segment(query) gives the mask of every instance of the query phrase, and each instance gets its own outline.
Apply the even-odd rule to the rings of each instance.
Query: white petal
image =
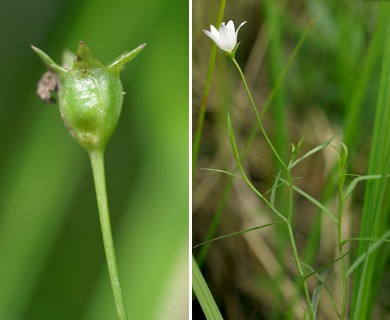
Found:
[[[224,47],[223,42],[221,42],[219,35],[219,33],[214,33],[214,34],[211,32],[207,30],[203,30],[203,32],[213,40],[217,46],[223,50],[225,50]]]
[[[224,28],[225,30],[225,26],[226,27],[224,22],[222,22],[219,28],[219,32],[218,30],[219,34]]]
[[[212,35],[213,34],[215,37],[216,35],[219,39],[219,31],[212,25],[210,25],[210,30]]]
[[[220,28],[220,39],[222,47],[219,47],[223,50],[229,52],[231,52],[234,48],[236,44],[234,30],[232,33],[223,23]]]
[[[227,24],[227,26],[226,26],[230,31],[235,32],[235,29],[234,24],[232,20],[230,20]]]
[[[244,21],[244,23],[243,21],[237,29],[236,32],[236,36],[237,36],[239,29],[248,21]]]
[[[207,30],[203,30],[203,32],[215,42],[217,42],[215,41],[220,39],[218,38],[217,40],[215,37],[211,32]]]

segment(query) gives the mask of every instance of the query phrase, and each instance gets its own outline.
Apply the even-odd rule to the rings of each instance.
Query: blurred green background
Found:
[[[48,53],[56,62],[60,62],[63,49],[77,50],[79,40],[84,40],[98,59],[107,64],[121,54],[146,42],[148,47],[122,71],[123,85],[126,93],[121,120],[106,149],[106,170],[108,194],[119,268],[129,319],[181,319],[188,314],[188,5],[187,1],[174,2],[161,0],[127,1],[24,0],[16,1],[0,1],[1,76],[0,99],[0,320],[30,319],[116,319],[116,313],[105,261],[92,176],[87,153],[73,141],[62,123],[57,106],[47,106],[36,97],[36,85],[46,68],[29,47],[33,44]]]

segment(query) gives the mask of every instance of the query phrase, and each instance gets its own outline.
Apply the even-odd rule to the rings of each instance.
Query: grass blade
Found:
[[[223,318],[208,287],[206,282],[195,260],[192,256],[192,278],[193,290],[201,306],[205,316],[207,320],[222,320]]]
[[[387,36],[385,39],[385,49],[382,66],[379,92],[376,110],[374,129],[369,165],[368,175],[381,174],[382,178],[378,180],[368,180],[365,196],[360,236],[364,238],[369,236],[375,238],[382,234],[387,225],[389,214],[388,210],[390,198],[385,198],[384,195],[386,189],[387,177],[390,171],[390,155],[388,147],[390,143],[390,40]],[[368,255],[371,245],[369,242],[368,246],[363,246],[359,247],[359,255],[366,253],[367,255],[363,265],[358,268],[356,273],[355,280],[356,285],[354,288],[352,304],[352,319],[366,319],[370,318],[371,311],[376,294],[381,282],[384,270],[383,264],[378,262],[384,257],[379,257],[379,251]],[[389,14],[389,7],[383,7],[382,14]],[[390,31],[390,23],[387,24],[387,35]]]
[[[366,257],[373,253],[383,242],[385,238],[386,240],[390,235],[390,230],[389,230],[382,236],[381,240],[383,241],[377,241],[371,246],[367,252],[365,252],[359,256],[349,268],[347,271],[347,276],[351,275],[352,273],[353,272],[365,261]],[[360,240],[364,241],[367,239],[357,238]],[[349,240],[345,240],[345,242],[347,241]]]
[[[383,177],[380,175],[364,175],[366,176],[361,176],[354,179],[349,185],[345,193],[344,197],[344,201],[351,195],[358,183],[362,181],[366,181],[370,180],[379,179]],[[386,176],[389,178],[390,176]]]

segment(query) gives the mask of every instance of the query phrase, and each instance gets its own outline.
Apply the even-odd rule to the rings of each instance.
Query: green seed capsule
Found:
[[[123,91],[121,82],[119,77],[119,73],[112,71],[93,58],[89,49],[85,44],[80,43],[76,58],[72,68],[60,82],[59,101],[61,114],[65,125],[75,140],[88,150],[92,150],[96,148],[102,150],[116,127],[120,116],[123,100]]]
[[[58,74],[60,83],[59,88],[59,103],[61,115],[65,125],[71,134],[77,142],[89,151],[103,151],[109,139],[116,127],[119,119],[123,102],[123,88],[120,79],[119,74],[124,65],[135,57],[146,45],[142,45],[128,53],[123,55],[108,67],[103,65],[93,57],[92,53],[88,47],[82,42],[80,42],[75,59],[74,58],[73,67],[69,70],[63,68],[54,63],[47,55],[40,50],[34,47],[33,48],[49,69]]]

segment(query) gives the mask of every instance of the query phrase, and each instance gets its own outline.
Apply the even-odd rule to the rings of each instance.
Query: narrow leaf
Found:
[[[192,247],[194,249],[198,247],[215,241],[227,238],[234,236],[240,235],[248,232],[260,229],[271,226],[282,223],[286,223],[285,222],[284,220],[280,220],[275,222],[259,226],[236,232],[235,232],[222,236],[203,242]]]
[[[301,157],[296,160],[289,165],[289,169],[293,168],[295,166],[299,163],[301,162],[312,155],[328,146],[335,138],[336,137],[333,137],[331,138],[322,144],[319,145],[314,148],[305,154]]]
[[[217,173],[223,173],[234,177],[239,178],[241,179],[242,177],[241,176],[228,171],[223,170],[219,169],[205,168],[201,168],[202,170],[209,171]]]
[[[316,315],[320,298],[321,293],[324,286],[324,281],[320,280],[314,290],[312,296],[312,307],[315,319]],[[328,272],[327,271],[323,271],[321,275],[321,278],[325,279]]]
[[[344,197],[344,201],[350,196],[359,182],[370,180],[381,179],[382,177],[382,175],[366,175],[364,176],[360,176],[354,179],[349,185],[345,193]],[[387,177],[388,179],[390,176],[389,174]]]
[[[326,214],[330,217],[329,218],[337,224],[338,224],[338,221],[334,214],[327,208],[323,205],[317,200],[305,192],[301,189],[295,186],[293,186],[293,189],[304,197],[309,201],[316,206]],[[280,178],[283,182],[287,183],[284,179]]]

